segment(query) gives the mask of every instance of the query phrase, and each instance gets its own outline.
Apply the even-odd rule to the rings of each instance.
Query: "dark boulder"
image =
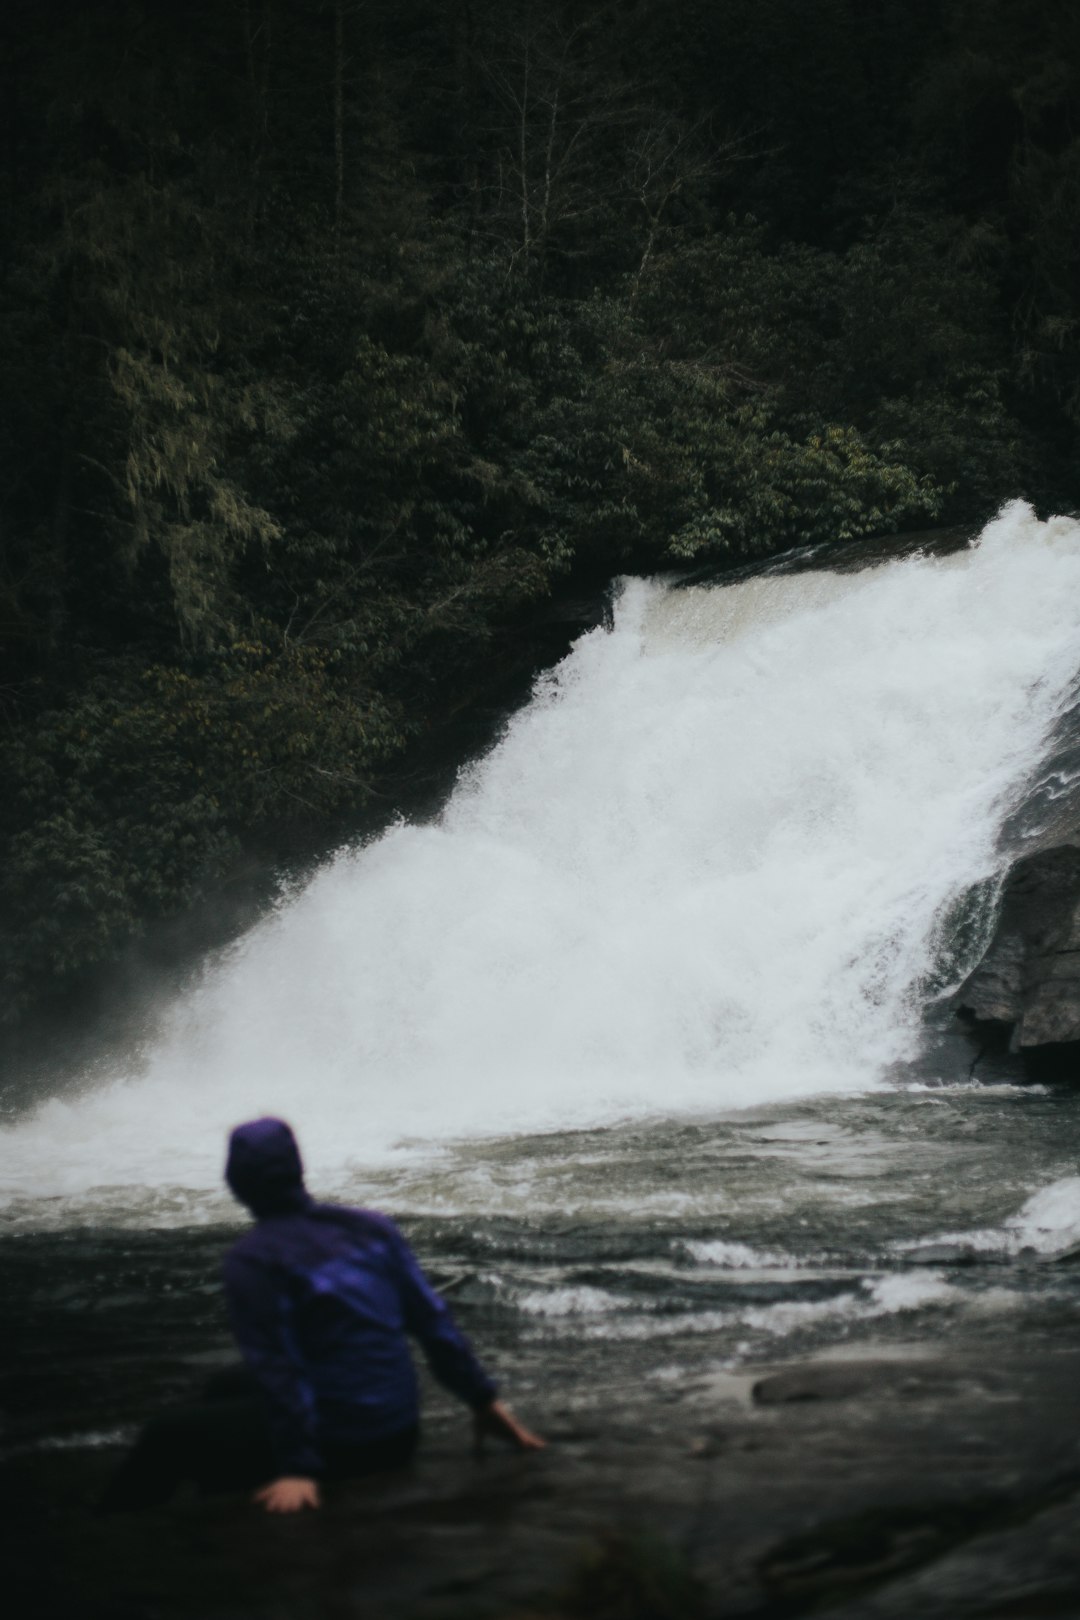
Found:
[[[960,1392],[996,1388],[994,1375],[988,1372],[974,1379],[970,1370],[953,1369],[938,1361],[923,1362],[907,1358],[895,1361],[882,1359],[808,1362],[798,1363],[757,1381],[751,1389],[754,1403],[763,1406],[777,1406],[814,1401],[883,1400],[952,1398]]]
[[[980,1255],[971,1245],[951,1243],[930,1243],[908,1251],[905,1256],[908,1264],[916,1266],[971,1266],[979,1263]]]
[[[1070,843],[1042,850],[1017,861],[1006,879],[997,929],[983,959],[956,995],[957,1013],[987,1033],[1008,1037],[1009,1050],[1042,1058],[1056,1069],[1080,1068],[1080,846]]]

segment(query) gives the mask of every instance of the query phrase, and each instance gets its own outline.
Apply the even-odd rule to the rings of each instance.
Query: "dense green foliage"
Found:
[[[821,0],[602,0],[572,6],[552,0],[77,0],[11,3],[7,13],[0,351],[0,655],[4,726],[0,964],[11,1018],[41,985],[103,961],[151,917],[176,911],[226,870],[242,844],[280,851],[346,825],[397,753],[471,689],[496,629],[522,619],[558,578],[747,557],[792,545],[982,516],[1016,492],[1067,504],[1080,420],[1080,137],[1077,126],[1080,19],[1068,0]]]

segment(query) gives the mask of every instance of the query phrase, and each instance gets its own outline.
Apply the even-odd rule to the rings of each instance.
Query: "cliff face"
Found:
[[[1027,1053],[1039,1064],[1080,1068],[1080,829],[1074,839],[1018,859],[1007,878],[996,932],[982,960],[957,994],[957,1013],[987,1034],[1008,1035],[1010,1050]]]

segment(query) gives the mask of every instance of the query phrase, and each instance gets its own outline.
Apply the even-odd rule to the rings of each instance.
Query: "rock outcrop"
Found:
[[[1008,1040],[1010,1049],[1053,1064],[1074,1065],[1080,1076],[1080,839],[1036,852],[1017,861],[1006,882],[997,929],[984,958],[956,995],[957,1013],[984,1031]]]

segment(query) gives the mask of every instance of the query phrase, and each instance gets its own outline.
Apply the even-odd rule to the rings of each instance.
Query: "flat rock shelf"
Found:
[[[853,1356],[806,1359],[697,1382],[634,1409],[624,1387],[609,1411],[560,1409],[554,1392],[545,1418],[551,1446],[542,1456],[469,1455],[465,1426],[435,1428],[412,1472],[333,1488],[322,1513],[284,1522],[262,1516],[240,1498],[191,1499],[139,1516],[101,1518],[91,1507],[117,1452],[107,1447],[40,1450],[9,1457],[3,1466],[3,1513],[14,1544],[4,1581],[15,1614],[113,1620],[313,1620],[313,1616],[453,1620],[467,1616],[790,1616],[822,1612],[839,1617],[1022,1617],[1080,1613],[1080,1569],[1075,1530],[1080,1502],[1080,1349],[1037,1340],[1003,1357],[993,1343],[970,1339],[941,1353],[916,1344],[870,1343]]]

